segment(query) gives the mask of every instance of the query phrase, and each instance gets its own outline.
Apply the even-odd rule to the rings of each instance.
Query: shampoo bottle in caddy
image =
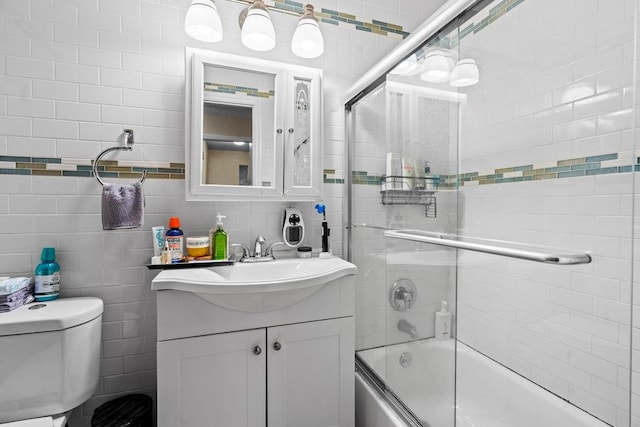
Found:
[[[60,268],[59,264],[55,261],[55,248],[48,247],[42,249],[41,258],[41,264],[38,265],[35,270],[35,301],[48,301],[57,299],[59,297],[60,279],[59,274]]]

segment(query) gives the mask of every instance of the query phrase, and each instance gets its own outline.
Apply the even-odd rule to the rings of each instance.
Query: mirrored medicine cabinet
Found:
[[[288,200],[295,201],[316,200],[320,197],[322,178],[322,71],[312,68],[191,48],[186,48],[186,107],[185,111],[186,157],[186,200]]]

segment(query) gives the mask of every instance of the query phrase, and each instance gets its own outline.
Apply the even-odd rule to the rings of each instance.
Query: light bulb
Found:
[[[258,51],[267,51],[274,48],[276,42],[275,31],[268,12],[262,0],[254,0],[253,5],[248,8],[248,12],[242,24],[241,36],[241,40],[244,46],[250,49]]]
[[[323,37],[320,31],[318,22],[313,13],[313,6],[307,3],[304,7],[304,12],[298,23],[292,39],[291,48],[294,54],[302,58],[310,59],[320,56],[324,50],[324,44]]]
[[[454,87],[466,87],[479,83],[479,71],[475,60],[471,59],[461,59],[456,65],[451,74],[450,85]]]
[[[223,39],[223,32],[222,25],[215,3],[211,0],[193,0],[187,11],[185,19],[185,32],[190,36],[195,39],[206,42],[217,42]]]
[[[440,83],[448,81],[453,67],[453,59],[444,50],[436,49],[427,53],[424,59],[421,70],[420,75],[421,80],[433,83]]]

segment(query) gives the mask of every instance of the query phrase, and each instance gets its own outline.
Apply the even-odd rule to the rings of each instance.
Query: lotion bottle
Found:
[[[435,331],[434,335],[437,340],[446,340],[450,338],[451,322],[451,314],[448,310],[448,304],[446,301],[442,301],[441,306],[441,310],[435,313]]]
[[[212,259],[217,260],[228,260],[228,237],[227,233],[223,230],[223,226],[222,219],[227,217],[218,212],[217,217],[217,228],[213,234],[213,238],[211,241],[212,249],[213,247]]]

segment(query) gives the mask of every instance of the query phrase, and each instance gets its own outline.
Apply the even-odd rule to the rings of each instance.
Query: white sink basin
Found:
[[[325,259],[314,258],[306,259],[279,259],[273,262],[255,263],[237,263],[233,265],[203,268],[164,270],[152,281],[151,290],[173,290],[193,293],[214,304],[237,311],[254,312],[263,312],[279,309],[294,304],[309,296],[326,284],[343,276],[356,274],[357,266],[336,257]]]

